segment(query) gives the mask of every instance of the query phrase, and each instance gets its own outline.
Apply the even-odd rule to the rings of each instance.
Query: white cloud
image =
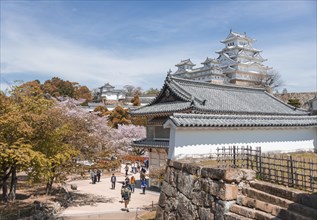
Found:
[[[17,9],[3,17],[1,33],[1,72],[6,75],[13,75],[19,73],[32,73],[44,76],[48,79],[54,76],[58,76],[66,80],[75,81],[93,88],[101,85],[106,82],[119,85],[132,84],[138,86],[156,87],[160,88],[166,72],[170,68],[175,69],[174,65],[182,59],[190,58],[198,65],[208,56],[216,59],[215,50],[219,50],[223,46],[218,42],[226,37],[228,25],[237,20],[246,22],[245,18],[246,12],[251,12],[263,18],[277,17],[281,20],[289,19],[309,10],[309,4],[298,5],[294,4],[286,5],[287,13],[272,10],[271,5],[263,2],[252,5],[240,5],[246,2],[237,2],[230,5],[230,9],[223,13],[223,7],[213,5],[207,10],[201,11],[202,7],[195,8],[178,13],[166,14],[166,16],[158,17],[138,21],[137,26],[133,25],[134,20],[128,20],[123,24],[113,25],[104,21],[96,21],[99,23],[105,22],[110,27],[103,31],[104,37],[111,35],[121,37],[135,27],[138,31],[144,27],[144,32],[137,34],[133,30],[129,38],[153,45],[138,49],[120,46],[120,50],[114,49],[108,45],[96,46],[93,41],[88,45],[81,41],[74,40],[74,33],[83,31],[77,24],[72,36],[51,30],[42,23],[27,13],[23,13]],[[305,32],[305,29],[292,29],[285,33],[265,33],[260,36],[250,36],[258,39],[264,47],[264,57],[269,60],[266,64],[281,72],[289,91],[296,90],[305,91],[305,87],[310,91],[316,88],[313,80],[316,75],[316,41],[310,39],[299,44],[295,44],[294,38],[298,39],[301,35],[305,36],[312,31]],[[198,24],[201,30],[208,28],[217,30],[214,35],[219,34],[219,29],[226,34],[220,39],[213,35],[206,40],[206,36],[198,37],[193,33],[196,29]],[[185,41],[175,42],[176,36],[190,32],[190,36],[202,39],[196,41],[187,37]],[[97,39],[99,26],[97,24],[86,31]],[[284,39],[285,43],[281,45],[276,45],[273,38]],[[168,41],[169,37],[175,37],[173,42]],[[284,3],[274,3],[274,5],[284,5]],[[237,14],[238,9],[242,12]],[[239,31],[249,31],[247,30],[235,30]]]
[[[54,74],[63,76],[63,79],[80,82],[85,85],[85,81],[93,81],[101,83],[108,81],[119,83],[124,85],[133,82],[137,84],[140,82],[133,80],[139,79],[139,81],[143,78],[166,71],[169,67],[168,63],[174,59],[175,54],[156,52],[158,51],[146,51],[150,54],[139,53],[138,56],[125,55],[120,55],[116,52],[106,51],[101,49],[79,45],[64,39],[56,38],[38,30],[36,35],[31,35],[14,30],[8,30],[4,33],[5,41],[1,50],[2,58],[1,72],[5,74],[24,73],[34,73],[40,75],[54,76]]]

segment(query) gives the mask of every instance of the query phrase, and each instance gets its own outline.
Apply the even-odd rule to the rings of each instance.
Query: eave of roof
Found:
[[[187,114],[181,114],[178,113],[171,115],[169,120],[164,123],[164,126],[166,126],[170,123],[177,127],[317,127],[317,116],[288,116],[264,115],[225,115]]]
[[[166,103],[160,103],[155,105],[151,105],[143,106],[130,112],[130,114],[135,116],[150,115],[170,115],[175,112],[179,112],[188,111],[192,109],[191,102],[168,102]]]
[[[168,149],[169,147],[169,141],[167,140],[153,140],[144,139],[137,141],[132,141],[134,142],[130,145],[133,147],[144,148],[159,148]]]

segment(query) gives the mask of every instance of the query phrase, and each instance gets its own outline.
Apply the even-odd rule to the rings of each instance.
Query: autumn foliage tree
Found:
[[[128,111],[119,106],[114,109],[111,113],[105,108],[93,113],[89,113],[77,106],[74,99],[69,98],[62,102],[53,99],[44,91],[41,82],[37,81],[28,82],[15,88],[10,96],[0,93],[0,172],[2,183],[2,197],[4,201],[15,198],[15,192],[17,184],[16,174],[20,171],[26,171],[31,182],[44,182],[46,185],[46,192],[49,194],[54,182],[65,181],[66,175],[74,171],[76,159],[91,159],[96,161],[102,158],[107,158],[109,155],[120,154],[130,151],[130,141],[145,137],[145,131],[144,127],[129,125],[131,123]],[[106,117],[100,117],[99,112],[104,112]],[[104,169],[111,165],[104,164]]]
[[[132,105],[135,106],[140,106],[141,105],[141,101],[140,100],[139,95],[135,95],[131,100]]]
[[[104,106],[97,106],[94,110],[94,112],[96,112],[98,116],[103,117],[103,116],[107,116],[112,113],[110,112],[112,111],[107,110],[109,109]]]
[[[33,182],[46,182],[46,192],[49,193],[54,182],[64,180],[66,174],[73,171],[74,166],[74,159],[81,156],[86,157],[93,155],[97,155],[97,152],[104,150],[110,153],[111,149],[109,142],[111,136],[111,129],[107,124],[108,122],[106,118],[101,118],[94,114],[90,114],[80,109],[72,101],[60,103],[47,98],[43,92],[41,92],[37,82],[33,82],[24,84],[16,88],[9,97],[2,93],[0,97],[1,102],[0,119],[0,172],[2,183],[2,197],[4,201],[15,198],[15,192],[17,179],[15,174],[19,171],[26,171]],[[6,184],[11,176],[10,187]]]
[[[42,90],[46,93],[50,94],[54,97],[64,96],[77,99],[84,99],[91,102],[92,98],[91,93],[88,87],[80,85],[76,82],[65,81],[57,77],[54,77],[50,80],[45,81],[43,85],[41,85]]]
[[[122,106],[117,106],[111,113],[108,118],[109,120],[109,125],[114,128],[118,128],[118,125],[121,124],[127,124],[125,125],[131,124],[130,116],[128,110],[121,107]]]
[[[36,151],[32,142],[37,120],[42,117],[42,115],[52,104],[52,102],[46,99],[42,94],[37,91],[38,87],[34,86],[24,85],[25,86],[18,87],[14,90],[10,97],[8,97],[3,94],[0,95],[1,101],[0,128],[0,164],[2,180],[2,197],[4,201],[7,201],[10,195],[10,199],[15,199],[16,181],[17,183],[16,173],[21,170],[25,170],[29,167],[31,163],[36,161],[42,162],[43,156],[41,153]],[[10,191],[8,195],[7,181],[11,174],[11,182]]]

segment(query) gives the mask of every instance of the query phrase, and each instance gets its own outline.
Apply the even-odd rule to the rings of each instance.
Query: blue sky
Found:
[[[284,84],[280,89],[286,88],[290,92],[317,92],[316,49],[316,1],[163,1],[16,1],[1,1],[1,89],[4,89],[15,80],[21,80],[26,81],[38,79],[42,82],[55,76],[71,81],[75,81],[92,89],[100,86],[107,82],[119,88],[128,84],[141,87],[145,90],[151,87],[159,89],[163,85],[166,73],[170,68],[175,71],[175,66],[180,60],[189,58],[199,67],[207,56],[213,58],[217,57],[216,51],[221,50],[224,46],[219,42],[227,36],[230,30],[240,33],[244,33],[257,40],[254,44],[255,48],[263,50],[262,56],[268,60],[264,64],[272,67],[281,74]]]

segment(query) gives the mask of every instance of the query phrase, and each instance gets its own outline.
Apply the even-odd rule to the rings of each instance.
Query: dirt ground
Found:
[[[158,201],[159,193],[154,191],[147,190],[145,195],[141,194],[141,188],[136,188],[132,196],[129,206],[129,213],[124,209],[124,205],[121,201],[121,197],[120,192],[122,183],[125,178],[123,170],[116,173],[117,179],[116,190],[111,190],[110,174],[104,174],[101,178],[101,182],[92,185],[88,174],[85,179],[76,179],[80,176],[72,176],[72,180],[67,181],[65,185],[55,184],[53,192],[50,196],[45,195],[45,187],[41,185],[30,185],[27,181],[27,176],[21,172],[18,176],[17,196],[15,201],[7,203],[0,202],[0,220],[27,219],[26,216],[33,216],[37,209],[43,210],[42,204],[47,209],[59,210],[59,214],[54,216],[54,219],[114,219],[154,219],[153,211]],[[77,190],[71,190],[70,184],[77,184]],[[138,181],[139,177],[137,173],[135,176]],[[135,174],[130,173],[129,177]]]

